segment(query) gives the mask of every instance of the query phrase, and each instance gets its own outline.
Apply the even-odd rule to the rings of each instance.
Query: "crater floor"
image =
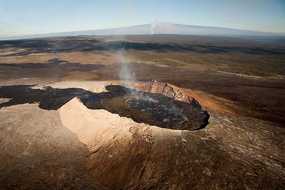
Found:
[[[132,119],[137,122],[145,123],[165,128],[193,130],[205,127],[208,123],[209,116],[208,112],[203,110],[201,106],[194,98],[187,96],[187,102],[185,102],[175,99],[177,92],[166,83],[161,83],[155,84],[152,82],[149,87],[160,85],[163,87],[162,92],[151,93],[119,85],[108,85],[104,88],[108,91],[106,92],[95,93],[81,88],[73,88],[59,89],[46,86],[42,89],[33,89],[31,85],[24,85],[6,86],[0,87],[0,98],[9,98],[9,101],[0,104],[0,108],[27,103],[38,103],[40,108],[48,110],[57,110],[73,98],[77,97],[88,109],[104,109],[112,113],[115,113]],[[171,91],[172,95],[170,97],[166,95]]]

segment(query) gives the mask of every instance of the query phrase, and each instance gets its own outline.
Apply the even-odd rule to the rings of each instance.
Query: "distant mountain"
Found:
[[[275,33],[271,33],[252,31],[236,29],[217,27],[202,26],[190,25],[175,24],[169,23],[155,23],[151,24],[139,25],[134,26],[117,28],[110,29],[96,30],[85,31],[79,32],[74,33],[85,35],[143,35],[162,34],[166,34],[187,35],[204,35],[227,36],[269,36],[276,35]]]
[[[176,24],[168,23],[155,23],[151,24],[148,24],[116,28],[106,29],[92,30],[82,31],[66,32],[60,33],[42,34],[36,35],[22,36],[22,38],[44,37],[67,36],[93,35],[145,35],[164,34],[187,35],[222,36],[239,36],[244,37],[248,36],[265,37],[275,36],[284,37],[285,34],[265,32],[252,31],[248,30],[234,29],[230,28],[216,27],[203,26],[191,25]],[[16,38],[21,38],[20,36]]]

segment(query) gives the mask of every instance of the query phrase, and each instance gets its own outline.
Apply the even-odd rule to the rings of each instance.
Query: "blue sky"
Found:
[[[185,24],[211,26],[217,26],[253,30],[285,33],[285,0],[0,0],[0,36],[6,36],[24,34],[32,34],[97,29],[107,28],[142,24],[155,22],[167,22]]]

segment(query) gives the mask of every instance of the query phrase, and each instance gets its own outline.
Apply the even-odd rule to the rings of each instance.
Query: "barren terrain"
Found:
[[[0,163],[0,189],[234,189],[285,189],[285,156],[284,152],[285,124],[285,49],[284,38],[277,41],[243,38],[161,35],[150,36],[118,36],[94,37],[90,36],[0,41]],[[119,98],[112,93],[111,85],[120,85],[120,89],[134,89],[144,96],[151,97],[162,102],[155,104],[142,103],[151,110],[149,115],[136,101],[133,107],[129,107]],[[183,107],[188,118],[177,116],[179,122],[184,122],[184,125],[173,124],[176,114],[169,112],[163,121],[157,113],[164,109],[163,105]],[[122,62],[128,68],[132,81],[122,81]],[[174,92],[174,96],[164,90],[165,85]],[[126,96],[132,98],[132,93]],[[122,93],[115,89],[115,93]]]

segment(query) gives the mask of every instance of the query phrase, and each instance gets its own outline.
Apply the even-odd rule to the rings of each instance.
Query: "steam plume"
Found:
[[[122,48],[117,52],[118,57],[118,61],[120,65],[119,77],[120,79],[124,84],[124,85],[129,86],[131,82],[132,82],[136,81],[134,72],[131,71],[130,63],[128,58],[127,56],[127,52],[126,52],[124,44],[123,44]]]

